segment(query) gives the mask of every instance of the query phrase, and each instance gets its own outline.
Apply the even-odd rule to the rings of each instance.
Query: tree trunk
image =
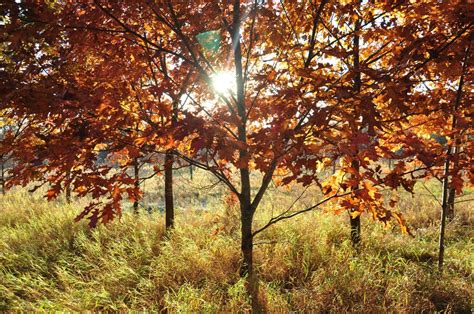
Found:
[[[350,228],[351,240],[353,247],[357,248],[360,246],[361,238],[361,229],[360,216],[358,216],[354,218],[350,215]]]
[[[241,211],[241,242],[242,262],[240,272],[241,277],[246,277],[246,288],[247,292],[250,297],[253,311],[258,312],[259,307],[258,300],[258,290],[256,274],[255,274],[253,266],[253,243],[252,226],[254,213],[255,211],[251,205],[250,194],[250,182],[248,169],[241,169],[242,192],[240,201]]]
[[[135,198],[136,198],[133,204],[133,210],[134,214],[138,215],[139,213],[138,207],[139,205],[138,200],[139,180],[139,167],[138,158],[135,158],[134,161],[133,166],[134,172],[134,176],[135,184],[134,182],[135,190],[135,194],[136,192]]]
[[[6,194],[5,187],[5,175],[4,162],[5,161],[1,160],[1,172],[0,176],[1,174],[0,180],[1,180],[0,184],[1,182],[2,195],[4,195]]]
[[[69,205],[71,202],[71,181],[70,183],[71,177],[71,171],[69,168],[66,172],[66,183],[65,189],[66,197],[66,201]]]
[[[252,226],[253,214],[249,204],[247,205],[241,204],[241,248],[243,260],[241,267],[240,273],[242,277],[247,276],[251,276],[253,273],[253,245]]]
[[[355,74],[353,84],[353,89],[356,94],[360,94],[361,84],[360,60],[359,49],[359,34],[358,32],[360,28],[360,19],[358,18],[355,23],[355,31],[353,41],[353,62]],[[360,216],[353,218],[351,211],[350,220],[350,225],[351,241],[354,248],[359,248],[361,239],[361,231]],[[359,162],[355,159],[350,166],[355,169],[358,174],[359,171]],[[354,190],[358,189],[358,186],[354,186]],[[359,127],[359,133],[362,129],[362,126]]]
[[[253,243],[252,226],[254,211],[251,201],[251,190],[249,169],[246,167],[241,169],[240,168],[241,190],[240,198],[241,216],[241,246],[243,261],[241,267],[240,273],[242,277],[247,276],[250,289],[251,296],[253,296],[255,285],[255,279],[253,271]],[[243,159],[247,158],[248,152],[243,148],[240,152],[240,158]]]
[[[250,174],[248,164],[249,158],[249,154],[247,146],[247,134],[246,130],[247,120],[247,110],[245,100],[245,83],[244,72],[242,64],[242,52],[240,39],[241,19],[240,0],[234,0],[233,9],[233,21],[230,33],[234,50],[234,57],[236,81],[236,100],[237,114],[240,121],[238,125],[238,139],[245,148],[239,148],[239,155],[240,161],[246,164],[240,169],[241,191],[239,198],[241,209],[241,246],[243,261],[241,267],[241,276],[247,276],[247,294],[251,297],[252,305],[253,312],[259,312],[259,308],[257,294],[258,289],[256,275],[253,268],[253,246],[252,223],[255,210],[258,205],[253,206],[251,199],[251,191]]]
[[[455,189],[452,185],[452,179],[451,179],[451,183],[449,184],[448,199],[447,198],[446,218],[448,221],[453,220],[455,215],[454,210],[455,199],[456,193]],[[458,170],[458,163],[456,159],[455,159],[453,163],[453,172],[451,178],[454,178],[457,175],[459,175]],[[456,157],[457,151],[457,146],[454,146],[453,149],[452,156]]]
[[[165,155],[164,169],[165,175],[165,185],[164,189],[165,195],[165,220],[166,230],[171,230],[174,226],[174,210],[173,187],[173,164],[174,160],[173,155],[173,149],[168,149]],[[172,96],[173,101],[172,105],[171,126],[172,130],[177,125],[179,109],[180,97],[185,90],[187,83],[184,83],[181,87],[181,91],[179,93]],[[166,79],[170,79],[168,75],[167,67],[166,54],[161,54],[161,61],[163,73]],[[189,72],[185,80],[187,82],[190,77],[191,72]]]
[[[461,105],[464,82],[464,77],[467,70],[468,60],[469,55],[470,45],[465,49],[465,54],[463,59],[462,70],[456,94],[456,98],[453,106],[452,121],[452,129],[454,132],[457,127],[457,119],[456,114],[460,105]],[[454,143],[453,146],[452,156],[453,158],[453,166],[452,179],[459,174],[459,159],[460,140],[458,136],[452,139]],[[446,218],[451,221],[454,217],[455,190],[451,183],[449,187],[446,212]]]
[[[438,268],[441,273],[443,269],[445,247],[444,246],[446,218],[451,215],[454,216],[455,189],[451,185],[449,180],[450,172],[450,164],[453,154],[455,158],[452,176],[459,175],[458,170],[458,160],[457,158],[459,146],[459,137],[454,137],[454,146],[452,152],[449,144],[447,148],[446,156],[442,189],[442,207],[440,223]],[[463,59],[462,70],[456,94],[456,98],[452,110],[452,131],[455,131],[457,127],[457,118],[456,114],[461,104],[464,81],[464,76],[466,72],[467,68],[470,44],[465,50],[465,54]]]
[[[450,156],[450,147],[448,147],[447,155],[444,168],[444,174],[442,186],[442,206],[440,224],[439,248],[438,264],[438,268],[440,272],[442,272],[444,259],[444,251],[445,249],[444,244],[445,234],[445,230],[448,202],[449,178]]]
[[[164,164],[165,170],[165,217],[166,229],[168,230],[174,227],[174,211],[173,188],[173,154],[171,150],[168,150],[165,155],[165,162]]]
[[[350,224],[350,234],[352,246],[356,249],[359,249],[361,240],[361,224],[360,215],[356,217],[353,217],[352,214],[355,210],[351,210],[349,214]],[[354,168],[357,173],[359,172],[359,167],[360,169],[359,163],[356,159],[351,162],[351,167]],[[360,187],[359,186],[355,186],[351,189],[354,191],[356,190]]]

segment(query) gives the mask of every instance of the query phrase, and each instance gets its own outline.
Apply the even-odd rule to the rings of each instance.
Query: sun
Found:
[[[228,71],[224,71],[222,72],[218,72],[214,74],[211,78],[212,83],[212,87],[215,91],[216,92],[220,94],[235,93],[236,87],[236,83],[235,74],[232,72]]]

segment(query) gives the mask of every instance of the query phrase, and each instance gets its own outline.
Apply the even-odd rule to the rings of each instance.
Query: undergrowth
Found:
[[[48,203],[40,197],[16,188],[0,199],[0,311],[112,311],[139,310],[181,312],[248,312],[251,307],[238,271],[240,261],[238,225],[236,209],[222,207],[209,210],[180,210],[177,214],[176,229],[165,235],[163,217],[160,213],[133,215],[126,212],[119,221],[90,230],[86,221],[75,223],[74,218],[85,203],[79,202],[69,205],[60,200]],[[348,240],[347,215],[336,216],[320,210],[271,227],[256,238],[255,257],[259,280],[259,301],[264,311],[273,313],[298,312],[358,312],[371,313],[394,312],[442,312],[471,313],[473,296],[472,265],[474,248],[472,237],[473,218],[467,202],[459,207],[456,219],[448,225],[445,272],[440,275],[436,269],[438,226],[437,228],[438,206],[427,196],[406,196],[399,202],[415,237],[401,234],[397,228],[387,229],[368,218],[363,219],[363,244],[359,253],[354,252]]]

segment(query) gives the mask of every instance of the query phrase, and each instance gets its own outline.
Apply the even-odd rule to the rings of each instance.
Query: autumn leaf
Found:
[[[398,213],[392,212],[392,216],[396,219],[403,233],[409,234],[410,236],[414,236],[413,235],[410,230],[405,221],[401,213]]]
[[[372,183],[368,181],[364,181],[363,184],[364,188],[367,192],[371,199],[375,199],[376,194],[377,190],[377,189]]]

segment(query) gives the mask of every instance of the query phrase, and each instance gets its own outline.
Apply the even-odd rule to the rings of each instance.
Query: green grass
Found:
[[[109,311],[140,310],[179,312],[245,312],[251,309],[244,285],[238,274],[240,260],[237,209],[224,207],[220,190],[207,194],[201,190],[194,199],[188,195],[190,204],[194,201],[195,205],[186,210],[184,201],[180,202],[175,231],[168,235],[164,234],[164,218],[159,214],[134,216],[126,213],[121,220],[92,230],[87,228],[86,221],[74,223],[73,219],[87,201],[82,201],[68,205],[61,200],[47,203],[39,194],[32,195],[22,189],[16,189],[0,197],[0,311],[58,311],[105,310]],[[355,254],[348,241],[348,218],[345,214],[338,216],[322,211],[307,214],[271,227],[256,238],[255,260],[259,278],[259,301],[266,312],[374,312],[432,312],[439,311],[470,313],[473,306],[473,268],[474,255],[472,202],[459,203],[456,219],[448,225],[445,273],[441,275],[436,270],[439,205],[418,186],[416,197],[403,194],[399,204],[415,234],[413,238],[400,233],[398,228],[386,228],[367,217],[363,219],[363,243],[360,254]],[[281,191],[272,190],[262,205],[262,214],[256,217],[256,224],[264,223],[276,205],[291,203],[295,190]],[[198,197],[209,197],[210,210],[202,210]],[[187,190],[177,188],[177,199]],[[213,231],[222,227],[222,231],[214,236]]]

